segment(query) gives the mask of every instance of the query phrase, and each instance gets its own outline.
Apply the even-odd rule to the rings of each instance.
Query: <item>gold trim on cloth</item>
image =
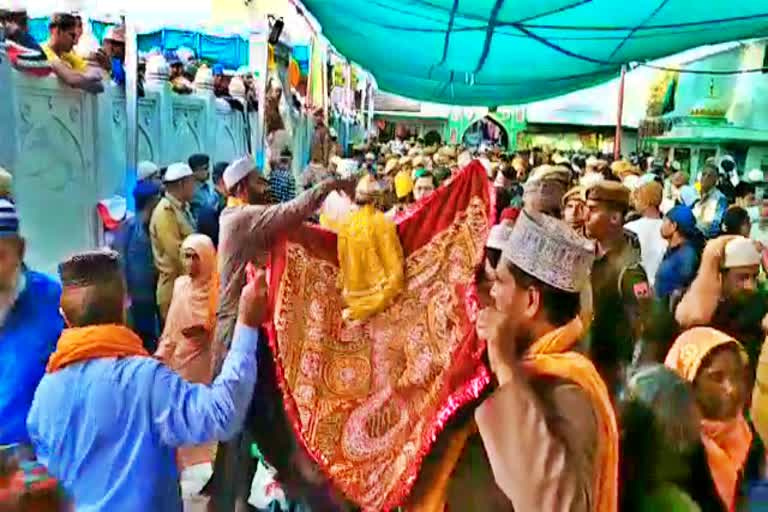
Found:
[[[489,227],[485,203],[474,197],[465,211],[458,213],[452,224],[406,258],[406,286],[391,307],[363,322],[342,323],[343,300],[336,286],[339,267],[314,256],[300,244],[288,243],[285,268],[280,281],[274,319],[279,362],[282,367],[286,385],[295,403],[303,441],[340,490],[366,510],[382,510],[403,485],[414,465],[418,463],[431,442],[428,435],[454,386],[446,383],[446,376],[463,362],[455,356],[473,328],[467,313],[464,293],[473,280],[476,266],[482,259],[484,243]]]

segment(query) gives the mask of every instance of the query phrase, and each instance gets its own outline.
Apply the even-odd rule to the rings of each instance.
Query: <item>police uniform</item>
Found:
[[[625,231],[620,241],[612,246],[594,262],[591,280],[593,294],[594,316],[587,339],[591,358],[612,393],[617,393],[625,371],[632,361],[637,346],[641,339],[643,331],[643,321],[649,313],[652,303],[652,295],[646,274],[641,264],[640,250],[635,237]],[[620,182],[605,182],[597,183],[586,192],[587,199],[610,203],[626,208],[629,204],[629,191]]]

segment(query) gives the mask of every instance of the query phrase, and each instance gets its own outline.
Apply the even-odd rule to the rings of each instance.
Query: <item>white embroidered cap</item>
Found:
[[[137,169],[137,177],[138,181],[144,180],[158,174],[160,169],[156,164],[150,161],[143,161],[138,164]]]
[[[761,260],[761,256],[753,240],[740,236],[726,243],[724,251],[723,268],[727,269],[736,267],[755,266],[760,264]]]
[[[512,234],[513,227],[505,224],[497,224],[491,227],[486,244],[485,243],[486,248],[504,251],[503,250]]]
[[[193,175],[193,171],[192,170],[187,163],[180,162],[169,165],[164,176],[163,181],[167,183],[174,182]]]
[[[579,235],[565,223],[551,216],[524,210],[517,219],[511,235],[504,246],[502,257],[523,271],[541,281],[557,289],[573,293],[580,293],[589,280],[595,255],[595,248],[593,243]]]
[[[232,162],[224,171],[222,179],[227,190],[231,190],[243,179],[251,172],[255,170],[255,164],[250,156],[246,156]]]

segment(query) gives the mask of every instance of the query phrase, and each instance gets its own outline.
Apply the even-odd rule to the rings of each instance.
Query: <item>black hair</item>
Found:
[[[653,447],[664,441],[652,409],[638,400],[632,400],[623,405],[621,413],[620,466],[619,482],[620,486],[620,510],[627,512],[641,512],[640,506],[643,502],[643,498],[654,490],[654,476],[657,469],[656,455],[659,451]],[[687,461],[686,466],[692,470],[685,480],[675,483],[698,504],[703,512],[725,512],[726,510],[718,494],[707,463],[706,452],[701,442],[697,442],[688,453],[680,455]]]
[[[745,224],[749,225],[751,222],[748,212],[743,208],[736,206],[731,206],[726,212],[723,218],[722,227],[723,234],[730,235],[741,235],[741,229]]]
[[[750,194],[755,195],[756,189],[754,185],[750,183],[741,181],[735,188],[735,197],[743,198]]]
[[[543,282],[527,273],[512,263],[505,261],[508,269],[512,275],[517,286],[522,288],[533,287],[537,288],[541,295],[541,302],[544,313],[548,321],[553,325],[557,327],[563,326],[578,316],[581,310],[580,294],[557,289]]]
[[[229,162],[217,162],[213,167],[212,175],[212,179],[215,184],[223,177],[224,172],[229,165]]]
[[[502,252],[500,249],[496,249],[487,247],[485,249],[486,258],[492,267],[495,268],[497,267],[501,257]]]
[[[49,29],[56,28],[63,30],[67,30],[76,28],[77,22],[76,18],[72,15],[67,13],[55,13],[50,19],[49,25]]]

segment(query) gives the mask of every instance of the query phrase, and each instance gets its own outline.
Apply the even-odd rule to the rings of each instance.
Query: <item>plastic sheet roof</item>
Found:
[[[768,35],[768,2],[762,0],[568,0],[303,0],[306,6],[322,25],[324,34],[341,53],[371,71],[381,89],[420,100],[459,105],[487,105],[519,104],[563,94],[608,80],[619,73],[622,64],[658,58],[701,45]]]

